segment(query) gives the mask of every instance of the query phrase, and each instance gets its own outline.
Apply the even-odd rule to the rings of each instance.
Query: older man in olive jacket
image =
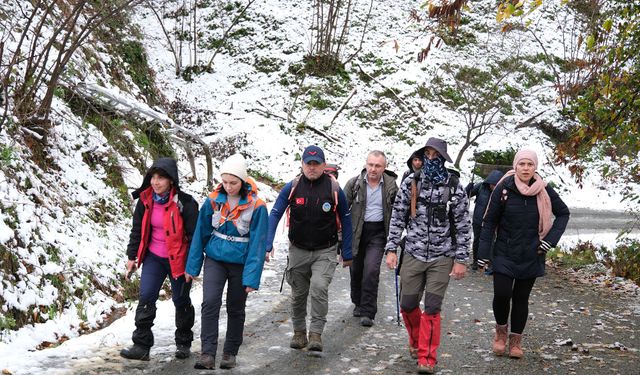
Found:
[[[361,318],[361,326],[371,327],[377,311],[377,301],[380,267],[386,243],[393,204],[398,188],[396,184],[397,175],[393,172],[386,170],[387,164],[386,155],[381,151],[375,150],[368,153],[365,167],[359,175],[352,178],[347,182],[344,190],[351,209],[353,228],[352,251],[354,262],[350,269],[351,279],[351,299],[355,306],[353,315]]]

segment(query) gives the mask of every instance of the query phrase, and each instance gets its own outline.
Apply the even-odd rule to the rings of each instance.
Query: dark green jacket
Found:
[[[354,177],[349,180],[345,186],[344,191],[351,209],[351,215],[353,226],[352,253],[354,258],[358,252],[359,244],[363,228],[366,202],[366,169],[363,169],[360,175]],[[396,183],[397,176],[393,171],[385,170],[383,174],[383,189],[382,193],[383,201],[383,219],[385,227],[385,239],[388,235],[390,219],[394,201],[398,190]]]

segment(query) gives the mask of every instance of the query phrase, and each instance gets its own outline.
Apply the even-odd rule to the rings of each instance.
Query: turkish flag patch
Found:
[[[303,198],[296,198],[296,205],[304,205],[305,203],[305,198],[301,197]]]

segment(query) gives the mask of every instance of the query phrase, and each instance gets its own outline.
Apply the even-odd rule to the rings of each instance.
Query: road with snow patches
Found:
[[[451,282],[443,307],[442,342],[439,352],[438,374],[591,374],[595,373],[618,374],[639,374],[640,352],[640,297],[617,291],[613,287],[595,286],[566,273],[548,267],[548,275],[538,280],[530,297],[530,316],[523,341],[525,356],[520,360],[496,357],[490,352],[494,323],[491,307],[492,289],[491,279],[480,272],[470,272],[464,280]],[[284,261],[280,251],[279,262],[268,264],[276,272],[267,272],[260,291],[249,296],[244,343],[237,358],[239,366],[232,370],[193,370],[196,355],[184,361],[172,358],[174,347],[169,340],[153,348],[151,362],[125,361],[118,356],[119,347],[107,348],[101,355],[103,359],[100,363],[77,361],[69,372],[76,374],[277,374],[402,374],[415,373],[415,361],[408,356],[406,330],[396,322],[395,285],[392,271],[382,267],[379,300],[380,311],[372,328],[360,327],[358,318],[352,317],[352,306],[349,300],[349,277],[346,269],[338,269],[331,285],[328,322],[323,336],[324,352],[317,354],[303,350],[290,349],[291,326],[287,311],[289,290],[286,284],[283,293],[278,292]],[[611,223],[619,219],[619,214],[596,213],[583,210],[575,212],[569,232],[620,228]],[[222,347],[225,324],[221,323],[220,352]],[[199,306],[197,306],[197,323],[194,331],[199,334]],[[197,352],[200,344],[197,338],[192,349]],[[593,228],[594,221],[607,228]],[[201,293],[201,289],[195,289],[192,293]]]

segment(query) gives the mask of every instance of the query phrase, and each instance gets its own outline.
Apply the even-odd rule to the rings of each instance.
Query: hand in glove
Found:
[[[539,255],[543,255],[547,253],[552,247],[547,241],[543,240],[542,239],[538,247],[537,254]]]

